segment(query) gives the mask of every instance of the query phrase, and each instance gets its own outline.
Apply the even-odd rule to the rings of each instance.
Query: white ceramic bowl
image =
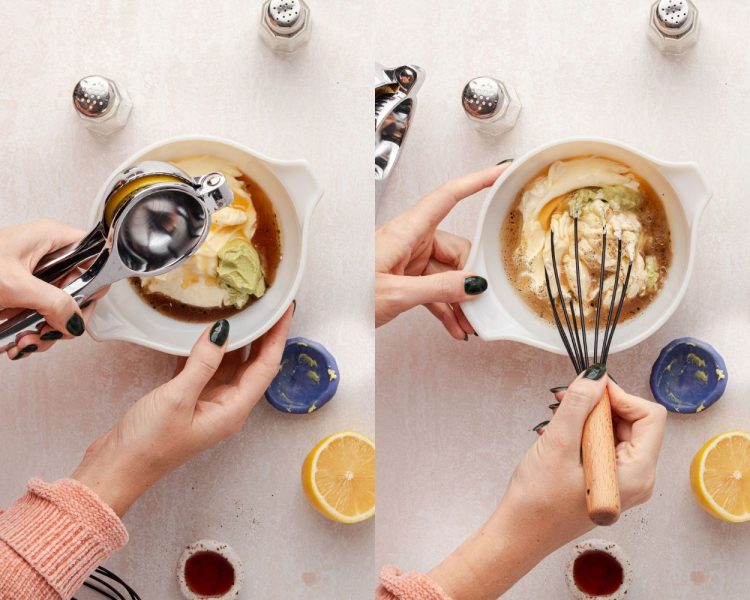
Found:
[[[570,138],[544,145],[515,160],[487,193],[466,269],[488,279],[488,290],[479,297],[461,305],[465,315],[481,338],[487,340],[514,340],[556,353],[565,354],[557,329],[532,311],[512,285],[505,271],[501,254],[500,239],[501,226],[510,207],[523,187],[554,161],[586,155],[598,155],[625,163],[648,182],[662,199],[671,231],[673,256],[672,263],[662,290],[641,314],[618,325],[610,352],[621,351],[641,342],[655,332],[676,310],[686,291],[693,266],[700,216],[712,196],[695,163],[671,163],[658,160],[619,142],[600,138]],[[593,331],[589,331],[589,348],[593,347]]]
[[[229,351],[245,346],[265,333],[282,315],[294,298],[304,271],[309,219],[322,194],[322,189],[313,176],[306,160],[285,161],[273,160],[234,142],[214,137],[183,136],[153,144],[131,156],[112,172],[117,173],[129,165],[144,160],[168,161],[198,154],[210,154],[231,162],[256,182],[267,194],[275,209],[281,234],[282,257],[274,283],[262,298],[246,309],[230,317]],[[126,280],[113,285],[105,297],[98,302],[87,329],[94,339],[129,341],[171,354],[186,356],[207,324],[184,322],[159,313],[142,300]],[[90,218],[92,227],[102,205],[109,180],[97,194]]]

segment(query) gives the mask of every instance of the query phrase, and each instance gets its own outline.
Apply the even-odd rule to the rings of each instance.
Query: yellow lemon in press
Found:
[[[724,521],[736,523],[750,521],[750,433],[734,430],[713,437],[701,448],[694,458],[691,465],[691,485],[698,502],[707,512]]]
[[[351,431],[344,431],[329,436],[321,440],[308,454],[303,464],[301,476],[303,489],[311,505],[327,518],[340,523],[355,523],[363,521],[373,516],[375,511],[375,445],[367,436]]]

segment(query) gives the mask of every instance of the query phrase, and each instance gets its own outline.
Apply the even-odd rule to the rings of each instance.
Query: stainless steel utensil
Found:
[[[375,180],[384,180],[390,175],[398,159],[416,108],[416,95],[425,78],[425,71],[416,65],[406,65],[390,69],[376,63],[375,68]]]
[[[515,91],[500,80],[491,77],[483,76],[474,78],[467,83],[462,92],[462,104],[465,114],[476,129],[482,132],[497,135],[504,133],[514,127],[521,109],[521,104]]]
[[[182,182],[191,187],[196,187],[196,181],[180,169],[169,163],[158,161],[142,161],[122,171],[113,177],[106,192],[106,199],[100,209],[97,224],[85,238],[76,244],[47,255],[37,264],[34,275],[42,280],[52,283],[66,275],[74,268],[97,255],[104,247],[111,223],[117,212],[129,197],[129,193],[159,181],[171,181]],[[227,204],[231,202],[231,193],[228,186],[222,190],[222,196]]]
[[[126,90],[116,84],[113,80],[97,75],[83,77],[76,85],[73,92],[73,103],[79,117],[87,128],[102,135],[108,135],[123,128],[128,120],[132,107],[132,102]]]
[[[657,0],[651,7],[648,35],[651,42],[661,51],[668,54],[681,54],[694,45],[698,41],[700,24],[698,10],[692,0]]]
[[[80,304],[98,291],[120,280],[130,277],[154,276],[171,270],[195,253],[209,234],[212,213],[233,202],[233,195],[222,173],[210,173],[194,180],[175,167],[166,163],[147,161],[126,169],[110,185],[111,190],[102,206],[100,221],[82,243],[46,262],[39,270],[49,282],[59,279],[83,260],[94,260],[93,264],[75,280],[62,288]],[[0,324],[0,352],[12,347],[21,336],[41,329],[45,323],[44,317],[34,311],[26,310]],[[93,250],[101,245],[99,252]]]
[[[266,0],[262,6],[260,34],[264,42],[275,52],[292,53],[308,42],[311,34],[311,15],[309,7],[304,0]]]

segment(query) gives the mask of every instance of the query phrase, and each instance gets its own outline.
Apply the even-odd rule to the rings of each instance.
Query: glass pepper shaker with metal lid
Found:
[[[103,135],[108,135],[122,129],[128,121],[133,105],[132,101],[126,90],[110,79],[99,75],[93,75],[82,78],[76,85],[73,92],[73,104],[79,117],[87,128],[96,133]]]

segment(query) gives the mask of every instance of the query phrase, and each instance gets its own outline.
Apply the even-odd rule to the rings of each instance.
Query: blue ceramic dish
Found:
[[[650,386],[655,399],[669,410],[678,413],[699,413],[714,404],[723,394],[727,385],[728,375],[724,361],[717,351],[710,345],[697,339],[687,337],[674,340],[664,347],[653,366],[650,379]]]
[[[287,340],[279,372],[265,393],[266,398],[273,407],[282,412],[297,414],[310,414],[324,405],[335,395],[339,382],[339,373],[337,364],[333,356],[320,344],[314,341],[299,337]]]

